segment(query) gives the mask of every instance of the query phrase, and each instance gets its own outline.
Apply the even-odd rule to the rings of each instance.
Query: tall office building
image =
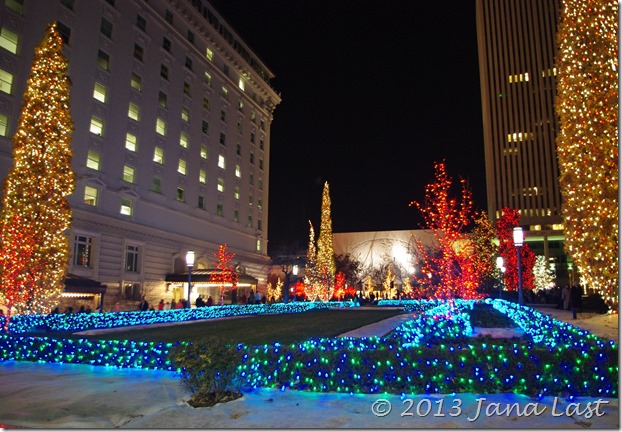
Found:
[[[521,216],[520,223],[526,230],[526,241],[537,255],[544,255],[556,268],[558,282],[565,283],[572,265],[563,250],[563,222],[556,147],[557,120],[555,111],[556,75],[555,59],[556,51],[556,37],[559,9],[558,0],[476,0],[476,14],[485,154],[488,212],[493,220],[499,219],[502,207],[517,209]]]
[[[207,269],[213,268],[214,253],[222,243],[235,255],[232,264],[240,270],[241,283],[262,284],[266,278],[270,143],[270,127],[275,107],[282,101],[270,84],[272,73],[227,22],[204,0],[4,0],[0,8],[0,178],[5,178],[12,164],[12,142],[35,46],[42,38],[48,22],[56,21],[63,40],[72,84],[70,104],[75,127],[73,135],[73,167],[77,177],[76,189],[69,199],[73,212],[70,231],[71,257],[69,272],[75,279],[86,278],[107,285],[106,306],[119,301],[134,301],[146,294],[151,300],[185,298],[186,251],[195,250],[193,297],[212,294]]]

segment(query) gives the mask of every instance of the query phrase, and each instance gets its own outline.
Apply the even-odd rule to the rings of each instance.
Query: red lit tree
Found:
[[[472,258],[473,248],[466,231],[472,221],[472,194],[464,179],[460,181],[461,191],[459,200],[450,196],[453,180],[448,176],[444,162],[438,162],[434,164],[435,172],[435,181],[426,186],[424,203],[413,201],[410,205],[415,205],[424,218],[425,228],[433,231],[435,240],[432,248],[426,248],[420,240],[416,241],[421,261],[421,272],[418,272],[417,282],[427,288],[428,296],[439,299],[461,298],[470,299],[482,297],[476,290],[481,280],[481,274],[475,262]]]
[[[68,262],[69,246],[66,231],[70,225],[71,211],[67,198],[75,188],[75,175],[71,167],[72,151],[70,146],[73,123],[69,106],[70,83],[68,76],[68,63],[62,52],[63,43],[54,23],[47,26],[45,35],[35,50],[33,62],[23,98],[22,111],[13,140],[13,166],[5,180],[0,227],[0,258],[2,271],[0,279],[0,292],[8,304],[7,327],[12,313],[49,313],[58,302],[64,286],[64,280]]]
[[[507,208],[503,208],[501,217],[497,222],[497,230],[499,241],[499,255],[503,257],[506,270],[504,273],[504,281],[509,291],[518,291],[517,252],[513,237],[513,228],[519,226],[520,215],[517,210]],[[535,263],[535,255],[526,242],[520,249],[521,256],[522,278],[522,283],[523,289],[534,290],[534,277],[533,270]]]
[[[238,276],[233,266],[229,265],[235,254],[227,251],[227,244],[219,245],[218,251],[212,253],[215,259],[213,263],[215,267],[218,271],[213,273],[210,278],[211,281],[219,284],[220,292],[221,296],[219,304],[224,305],[224,296],[226,285],[228,284],[232,285],[232,290],[237,289],[237,284]]]

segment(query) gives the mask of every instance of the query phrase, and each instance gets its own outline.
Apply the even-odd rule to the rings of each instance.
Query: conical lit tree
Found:
[[[327,302],[331,297],[334,290],[336,265],[334,255],[331,210],[331,202],[328,182],[325,182],[323,191],[321,209],[321,220],[319,237],[317,243],[317,247],[316,266],[318,271],[319,281],[322,288],[321,290],[320,299]]]
[[[618,155],[618,36],[619,2],[615,0],[563,0],[557,36],[558,52],[556,61],[558,69],[556,111],[559,117],[559,132],[557,136],[558,157],[560,168],[560,186],[563,198],[562,206],[565,228],[565,249],[579,269],[582,281],[587,287],[597,289],[610,306],[618,306],[618,184],[619,178]]]
[[[13,138],[13,166],[5,180],[2,212],[0,224],[0,261],[2,265],[0,280],[0,289],[8,305],[7,325],[12,313],[48,313],[57,305],[64,287],[64,280],[67,268],[69,246],[66,231],[70,225],[71,211],[67,198],[75,189],[75,175],[71,167],[72,151],[70,147],[73,124],[69,106],[70,86],[68,75],[68,63],[62,52],[63,43],[54,22],[47,27],[43,40],[35,49],[34,58],[23,99],[23,104],[16,132]]]
[[[315,242],[315,232],[311,221],[309,221],[310,230],[309,235],[309,240],[307,254],[307,261],[305,265],[304,280],[304,286],[305,294],[311,301],[315,301],[320,296],[321,286],[318,274],[318,269],[316,261],[317,253]]]

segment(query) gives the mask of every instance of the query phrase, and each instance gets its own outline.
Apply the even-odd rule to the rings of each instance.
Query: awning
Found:
[[[93,294],[105,294],[106,292],[107,286],[102,284],[98,281],[75,275],[71,274],[67,274],[65,278],[65,293]]]
[[[199,283],[210,283],[219,284],[214,281],[212,276],[221,272],[220,270],[214,269],[198,269],[196,270],[192,270],[191,275],[191,281]],[[184,272],[182,273],[177,273],[167,274],[165,280],[167,282],[188,282],[188,272]],[[253,285],[257,285],[259,280],[247,274],[237,274],[238,280],[238,285],[244,284]]]

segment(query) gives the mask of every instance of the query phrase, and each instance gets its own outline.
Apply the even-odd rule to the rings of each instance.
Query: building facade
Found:
[[[519,210],[521,217],[521,224],[526,231],[526,241],[537,255],[543,255],[556,270],[558,283],[572,282],[572,264],[563,251],[563,222],[556,145],[557,118],[555,111],[556,77],[555,57],[556,53],[556,35],[559,12],[559,0],[476,0],[476,13],[486,172],[488,213],[492,220],[499,219],[503,207]]]
[[[34,47],[39,43],[49,22],[56,21],[64,41],[71,82],[71,111],[75,126],[72,140],[73,168],[77,176],[76,191],[68,198],[74,212],[69,235],[71,247],[69,274],[98,281],[107,286],[105,309],[118,301],[130,307],[142,297],[171,300],[186,296],[184,284],[166,281],[168,275],[187,272],[185,256],[188,249],[196,252],[195,270],[212,268],[218,246],[223,243],[235,256],[231,264],[261,284],[266,280],[270,144],[270,125],[281,96],[269,85],[273,75],[229,24],[204,0],[4,0],[0,12],[0,177],[5,178],[12,165],[12,139],[20,113],[21,99],[32,61]],[[193,297],[201,289],[193,286]]]

